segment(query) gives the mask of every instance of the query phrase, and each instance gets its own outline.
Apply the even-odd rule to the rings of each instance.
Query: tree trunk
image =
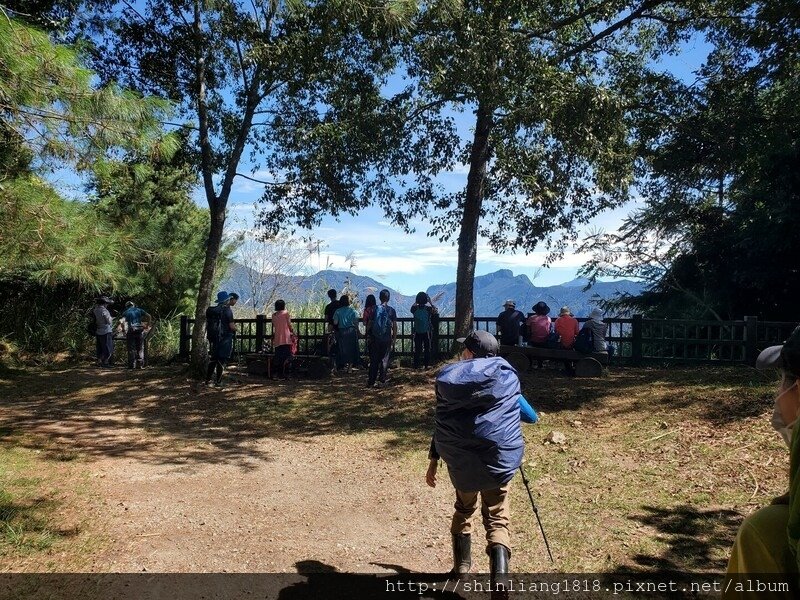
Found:
[[[464,337],[473,328],[474,306],[473,297],[475,272],[477,257],[477,242],[482,203],[485,193],[486,174],[489,157],[489,135],[493,124],[491,114],[483,104],[479,104],[476,116],[476,123],[470,158],[470,165],[458,244],[458,259],[456,283],[455,328],[456,337]]]
[[[216,201],[211,207],[211,225],[206,250],[206,254],[199,285],[195,315],[195,323],[192,330],[191,369],[195,374],[203,373],[207,362],[205,335],[205,312],[211,302],[217,263],[222,242],[225,220],[225,205]]]

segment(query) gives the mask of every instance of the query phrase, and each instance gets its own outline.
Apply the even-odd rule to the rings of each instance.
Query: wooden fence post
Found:
[[[755,365],[758,354],[757,342],[758,326],[758,320],[756,316],[744,316],[744,324],[745,360],[747,364]]]
[[[189,348],[190,334],[188,324],[189,317],[185,315],[181,315],[180,320],[179,349],[179,357],[182,359],[189,359]]]
[[[631,360],[631,364],[635,366],[641,365],[643,357],[643,349],[642,345],[643,339],[643,318],[641,314],[636,314],[632,316]]]
[[[431,360],[434,364],[438,362],[440,352],[439,351],[440,333],[439,329],[440,321],[438,313],[434,313],[431,318]]]
[[[255,352],[259,353],[263,350],[266,327],[266,315],[262,314],[258,314],[256,317],[256,330],[255,334],[256,338],[255,343]]]

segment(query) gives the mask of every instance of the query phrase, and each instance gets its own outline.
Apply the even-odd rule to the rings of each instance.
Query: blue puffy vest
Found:
[[[520,423],[520,410],[518,402],[520,383],[516,372],[506,360],[499,356],[461,361],[442,368],[436,380],[436,427],[434,437],[436,450],[446,463],[452,483],[458,489],[464,491],[477,491],[496,488],[510,481],[522,461],[524,445]]]

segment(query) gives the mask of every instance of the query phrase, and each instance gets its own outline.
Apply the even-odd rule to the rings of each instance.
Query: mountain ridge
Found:
[[[589,290],[583,291],[588,280],[578,278],[553,286],[535,286],[525,274],[515,275],[510,269],[501,269],[491,273],[475,277],[473,297],[476,317],[493,317],[502,312],[504,300],[513,299],[518,310],[528,313],[535,302],[544,301],[549,305],[551,316],[556,316],[562,306],[569,306],[575,316],[586,316],[601,300],[610,298],[617,294],[639,294],[644,287],[641,283],[628,280],[596,282]],[[309,276],[265,276],[253,277],[266,289],[278,288],[280,295],[273,296],[272,301],[279,297],[285,300],[291,313],[291,306],[327,303],[326,291],[331,287],[340,294],[345,290],[350,292],[356,308],[362,307],[367,294],[372,293],[377,297],[381,289],[388,289],[391,296],[390,303],[401,317],[409,317],[416,294],[406,296],[370,277],[349,272],[326,269]],[[254,296],[263,297],[268,294],[253,294],[247,267],[233,261],[219,288],[239,293],[241,306],[252,305]],[[452,316],[455,311],[455,282],[431,285],[425,290],[431,298],[441,293],[440,299],[435,303],[442,316]],[[266,310],[259,305],[260,312],[272,313],[271,300]]]

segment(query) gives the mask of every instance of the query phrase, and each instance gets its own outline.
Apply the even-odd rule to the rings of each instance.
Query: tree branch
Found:
[[[289,182],[271,182],[258,179],[239,172],[235,172],[235,177],[241,177],[248,180],[261,184],[269,186],[280,186],[285,185]]]

